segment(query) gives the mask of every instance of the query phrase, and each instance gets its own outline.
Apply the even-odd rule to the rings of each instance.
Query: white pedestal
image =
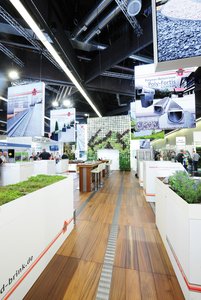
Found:
[[[139,161],[138,159],[137,165],[138,163],[137,171],[138,169],[138,173],[139,183],[142,188],[143,186],[143,161]]]
[[[43,174],[51,175],[56,174],[56,162],[53,160],[39,160],[41,161],[36,161],[32,162],[34,163],[34,175]]]
[[[61,159],[56,165],[56,173],[60,174],[68,171],[69,165],[69,160],[67,159]]]
[[[0,181],[2,186],[13,184],[23,181],[27,180],[29,177],[33,176],[33,174],[34,166],[32,162],[27,162],[23,163],[6,163],[2,165],[1,166],[0,173],[1,171]]]

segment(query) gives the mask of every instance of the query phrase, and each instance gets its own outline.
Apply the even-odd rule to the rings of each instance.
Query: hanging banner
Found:
[[[43,136],[44,134],[44,110],[45,88],[45,84],[42,82],[38,82],[36,83],[28,84],[26,85],[16,86],[8,88],[7,116],[7,135],[11,137],[19,137],[26,136],[26,137]]]
[[[194,74],[195,68],[188,68],[180,73],[175,70],[171,71],[155,73],[153,64],[149,64],[151,65],[136,66],[135,70],[136,108],[136,116],[137,120],[136,125],[137,130],[147,130],[152,129],[153,130],[163,129],[192,128],[196,126],[195,119],[195,95],[194,91],[195,87],[195,81]]]
[[[85,124],[77,124],[77,150],[82,151],[87,151],[87,125]]]
[[[50,111],[50,126],[51,134],[50,138],[57,141],[64,142],[75,142],[75,108],[71,108],[69,109],[62,109],[54,110]]]

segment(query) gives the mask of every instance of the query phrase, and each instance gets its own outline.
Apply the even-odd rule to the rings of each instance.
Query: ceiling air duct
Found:
[[[132,17],[137,15],[140,11],[142,6],[142,4],[141,0],[128,0],[127,11],[128,15]]]

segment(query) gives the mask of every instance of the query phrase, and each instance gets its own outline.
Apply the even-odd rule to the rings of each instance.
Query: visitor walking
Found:
[[[192,158],[193,162],[193,171],[196,172],[197,172],[198,168],[198,162],[200,158],[200,155],[194,151],[193,152]]]

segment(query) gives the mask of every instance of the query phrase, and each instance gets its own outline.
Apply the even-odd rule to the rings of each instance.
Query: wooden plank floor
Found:
[[[24,299],[27,300],[46,300],[44,299],[57,300],[61,299],[70,300],[90,300],[95,299],[109,234],[122,177],[123,175],[123,191],[120,215],[119,218],[119,228],[110,295],[110,300],[184,300],[183,296],[155,224],[154,214],[150,206],[145,200],[136,178],[131,172],[127,172],[123,173],[115,171],[105,180],[103,188],[97,192],[87,204],[77,218],[76,227],[67,239],[34,285]],[[89,197],[90,193],[79,195],[79,191],[75,189],[76,209]]]

